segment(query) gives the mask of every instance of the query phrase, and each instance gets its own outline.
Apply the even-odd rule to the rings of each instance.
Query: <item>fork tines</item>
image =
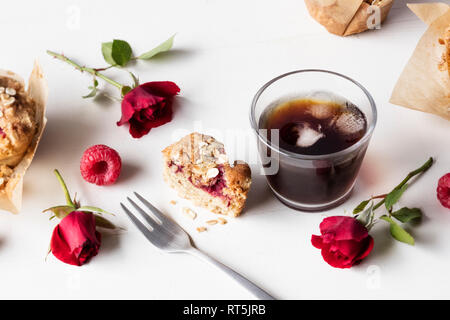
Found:
[[[145,210],[129,197],[126,198],[151,228],[150,229],[143,223],[121,202],[120,205],[136,227],[143,233],[150,242],[159,247],[164,246],[169,239],[168,235],[173,235],[179,233],[182,229],[175,223],[168,218],[148,201],[135,191],[134,195],[148,208],[152,215],[148,214]]]

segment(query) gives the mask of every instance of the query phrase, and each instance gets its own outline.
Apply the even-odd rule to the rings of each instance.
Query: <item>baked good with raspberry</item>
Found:
[[[25,90],[23,83],[13,78],[4,76],[0,76],[0,165],[6,165],[12,167],[18,164],[23,157],[29,146],[33,138],[36,131],[37,123],[35,116],[35,111],[36,107],[34,101]]]
[[[48,87],[41,68],[37,61],[29,78],[28,85],[25,90],[25,82],[19,75],[7,70],[0,70],[0,210],[5,210],[13,213],[17,213],[21,210],[23,178],[34,157],[46,123],[45,110],[48,93]]]
[[[443,55],[443,65],[442,67],[445,71],[446,69],[450,78],[450,25],[445,31],[443,35],[442,39],[440,39],[440,43],[445,46],[445,51]]]
[[[164,166],[163,176],[166,182],[177,191],[180,197],[190,200],[196,205],[203,207],[215,213],[237,217],[243,209],[251,183],[251,171],[247,163],[235,162],[231,167],[225,152],[224,145],[210,136],[197,133],[191,133],[163,150]]]

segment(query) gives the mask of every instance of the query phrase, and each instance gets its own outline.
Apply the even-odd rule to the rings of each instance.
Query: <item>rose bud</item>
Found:
[[[52,235],[50,247],[51,251],[55,257],[65,263],[73,265],[81,266],[90,260],[93,256],[97,255],[101,242],[101,234],[96,231],[96,225],[94,215],[91,213],[79,211],[73,211],[64,218],[61,221],[55,228]]]
[[[148,82],[138,86],[127,93],[123,98],[121,106],[122,110],[122,116],[117,125],[120,126],[129,122],[129,131],[133,138],[139,138],[148,133],[151,129],[162,125],[172,120],[172,105],[173,97],[178,94],[180,90],[178,86],[172,82],[167,81],[163,82]]]
[[[344,216],[333,216],[325,218],[321,223],[320,228],[321,236],[312,235],[311,241],[313,246],[321,250],[322,256],[327,263],[336,268],[349,268],[356,264],[360,263],[364,258],[368,256],[372,249],[374,244],[373,238],[368,234],[368,230],[355,218]]]

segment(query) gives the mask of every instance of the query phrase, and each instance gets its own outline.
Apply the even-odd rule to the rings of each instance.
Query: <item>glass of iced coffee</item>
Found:
[[[340,204],[348,198],[353,188],[354,184],[377,120],[377,113],[375,103],[369,92],[359,83],[341,74],[329,71],[309,69],[290,72],[282,75],[268,82],[258,91],[253,100],[250,115],[251,124],[257,136],[259,153],[262,165],[262,172],[266,175],[269,186],[280,201],[292,208],[307,211],[316,211],[328,209]]]

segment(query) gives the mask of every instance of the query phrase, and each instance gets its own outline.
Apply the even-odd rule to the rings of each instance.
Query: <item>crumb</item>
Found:
[[[200,226],[202,227],[197,227],[196,229],[199,233],[204,232],[207,230],[206,227]]]
[[[214,225],[218,223],[218,221],[213,219],[214,220],[209,220],[205,222],[210,225]]]
[[[197,216],[196,212],[191,209],[187,207],[183,207],[182,212],[191,219],[194,220]]]

